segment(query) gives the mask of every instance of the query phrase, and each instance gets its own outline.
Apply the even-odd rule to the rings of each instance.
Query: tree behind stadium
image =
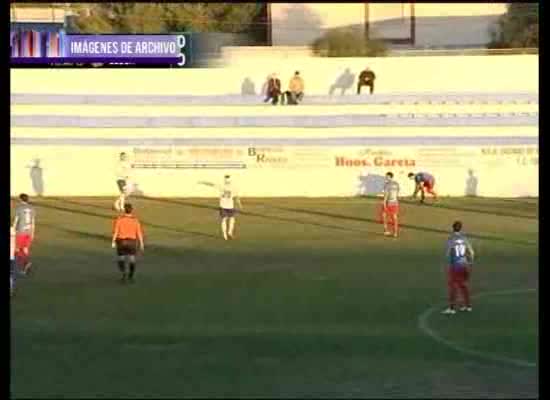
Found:
[[[100,34],[105,33],[143,33],[150,34],[176,32],[219,32],[234,33],[249,32],[253,33],[258,30],[258,21],[266,4],[252,3],[88,3],[72,4],[75,14],[67,28],[70,33]]]
[[[512,3],[508,5],[508,10],[506,14],[502,15],[497,23],[497,28],[491,32],[493,39],[489,46],[491,48],[512,48],[539,47],[538,39],[539,23],[538,3]]]

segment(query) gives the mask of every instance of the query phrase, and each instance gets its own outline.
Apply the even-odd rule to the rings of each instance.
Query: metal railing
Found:
[[[478,55],[510,55],[533,54],[538,55],[540,49],[536,48],[522,48],[500,49],[476,48],[431,49],[426,48],[424,49],[389,49],[385,57],[433,56],[455,56]],[[229,56],[266,53],[271,54],[277,54],[285,56],[305,55],[310,56],[314,54],[308,46],[222,46],[222,54]]]
[[[499,49],[475,48],[465,48],[463,49],[417,49],[389,50],[387,56],[399,57],[402,56],[408,57],[409,56],[454,56],[477,55],[509,55],[532,54],[539,54],[539,48],[521,48]]]

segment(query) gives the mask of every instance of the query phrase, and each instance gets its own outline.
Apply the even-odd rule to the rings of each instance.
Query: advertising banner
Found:
[[[120,153],[124,152],[131,163],[131,180],[136,183],[142,193],[152,196],[174,196],[205,197],[216,196],[210,189],[198,183],[203,181],[220,182],[225,174],[234,175],[244,196],[312,196],[340,196],[375,195],[381,193],[385,172],[392,171],[405,192],[413,191],[413,184],[406,176],[411,172],[429,172],[436,177],[436,190],[440,195],[459,196],[470,195],[500,197],[538,196],[538,144],[478,146],[347,146],[228,145],[194,146],[177,145],[167,146],[147,145],[119,146],[40,145],[20,144],[12,143],[11,194],[16,195],[21,192],[36,192],[35,187],[40,187],[43,195],[60,196],[107,196],[116,194],[116,174]],[[38,175],[43,182],[36,182]]]

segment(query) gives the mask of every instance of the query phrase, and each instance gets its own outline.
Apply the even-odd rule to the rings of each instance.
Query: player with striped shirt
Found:
[[[116,248],[117,256],[117,265],[122,275],[121,282],[128,282],[133,283],[136,266],[136,256],[139,243],[139,248],[143,253],[144,249],[144,241],[142,228],[138,218],[133,215],[133,208],[130,203],[126,203],[124,207],[124,213],[116,218],[114,223],[112,243],[112,247]],[[129,267],[129,274],[126,273],[126,263]]]
[[[466,236],[461,232],[463,224],[459,221],[455,221],[452,227],[453,231],[447,242],[446,255],[449,259],[448,274],[448,282],[449,304],[448,308],[441,312],[444,314],[456,314],[456,302],[458,292],[462,293],[463,303],[459,311],[472,311],[470,296],[468,285],[471,267],[474,259],[474,250]]]
[[[398,219],[399,209],[399,200],[398,200],[400,188],[398,183],[393,179],[394,175],[391,171],[386,174],[386,181],[384,187],[384,193],[382,215],[384,227],[384,235],[398,237],[399,229],[399,223]],[[388,219],[389,219],[393,229],[393,233],[388,228]]]
[[[414,192],[412,196],[414,200],[419,192],[421,193],[421,203],[424,203],[425,197],[425,191],[433,196],[435,202],[437,199],[437,195],[434,190],[435,182],[434,176],[426,172],[422,172],[416,173],[411,172],[407,175],[410,179],[414,180],[415,184],[415,188]]]
[[[15,254],[17,267],[25,274],[29,272],[32,265],[30,261],[30,248],[35,236],[35,210],[29,203],[29,197],[26,193],[19,196],[20,201],[15,210],[15,217],[13,223],[13,227],[16,233],[16,245]]]

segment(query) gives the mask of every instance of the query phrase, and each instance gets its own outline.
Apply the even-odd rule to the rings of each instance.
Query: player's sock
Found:
[[[31,262],[28,260],[24,265],[24,269],[23,271],[25,275],[26,275],[30,274],[31,270],[32,262]]]
[[[229,221],[229,229],[228,233],[230,237],[233,237],[233,233],[235,224],[235,218],[230,218]]]
[[[25,268],[28,263],[28,255],[22,250],[21,250],[18,257],[18,261],[19,269],[23,272],[25,272]]]
[[[465,285],[463,285],[461,289],[462,289],[462,293],[465,305],[467,308],[471,308],[470,298],[469,291],[468,287]]]
[[[390,232],[388,228],[388,223],[386,214],[385,214],[383,210],[381,214],[381,219],[383,224],[384,230],[384,235],[390,235]]]
[[[129,265],[129,279],[132,280],[134,275],[135,271],[136,264],[132,262],[130,262]]]
[[[18,250],[20,251],[17,254],[17,260],[20,266],[24,267],[28,260],[27,261],[28,257],[26,252],[22,250]]]
[[[122,274],[124,274],[126,273],[125,262],[124,260],[120,260],[117,262],[119,270]]]
[[[455,309],[456,303],[456,289],[455,285],[451,283],[449,286],[449,308],[453,310]]]
[[[224,218],[221,223],[222,231],[224,239],[227,240],[227,228],[226,219]]]

